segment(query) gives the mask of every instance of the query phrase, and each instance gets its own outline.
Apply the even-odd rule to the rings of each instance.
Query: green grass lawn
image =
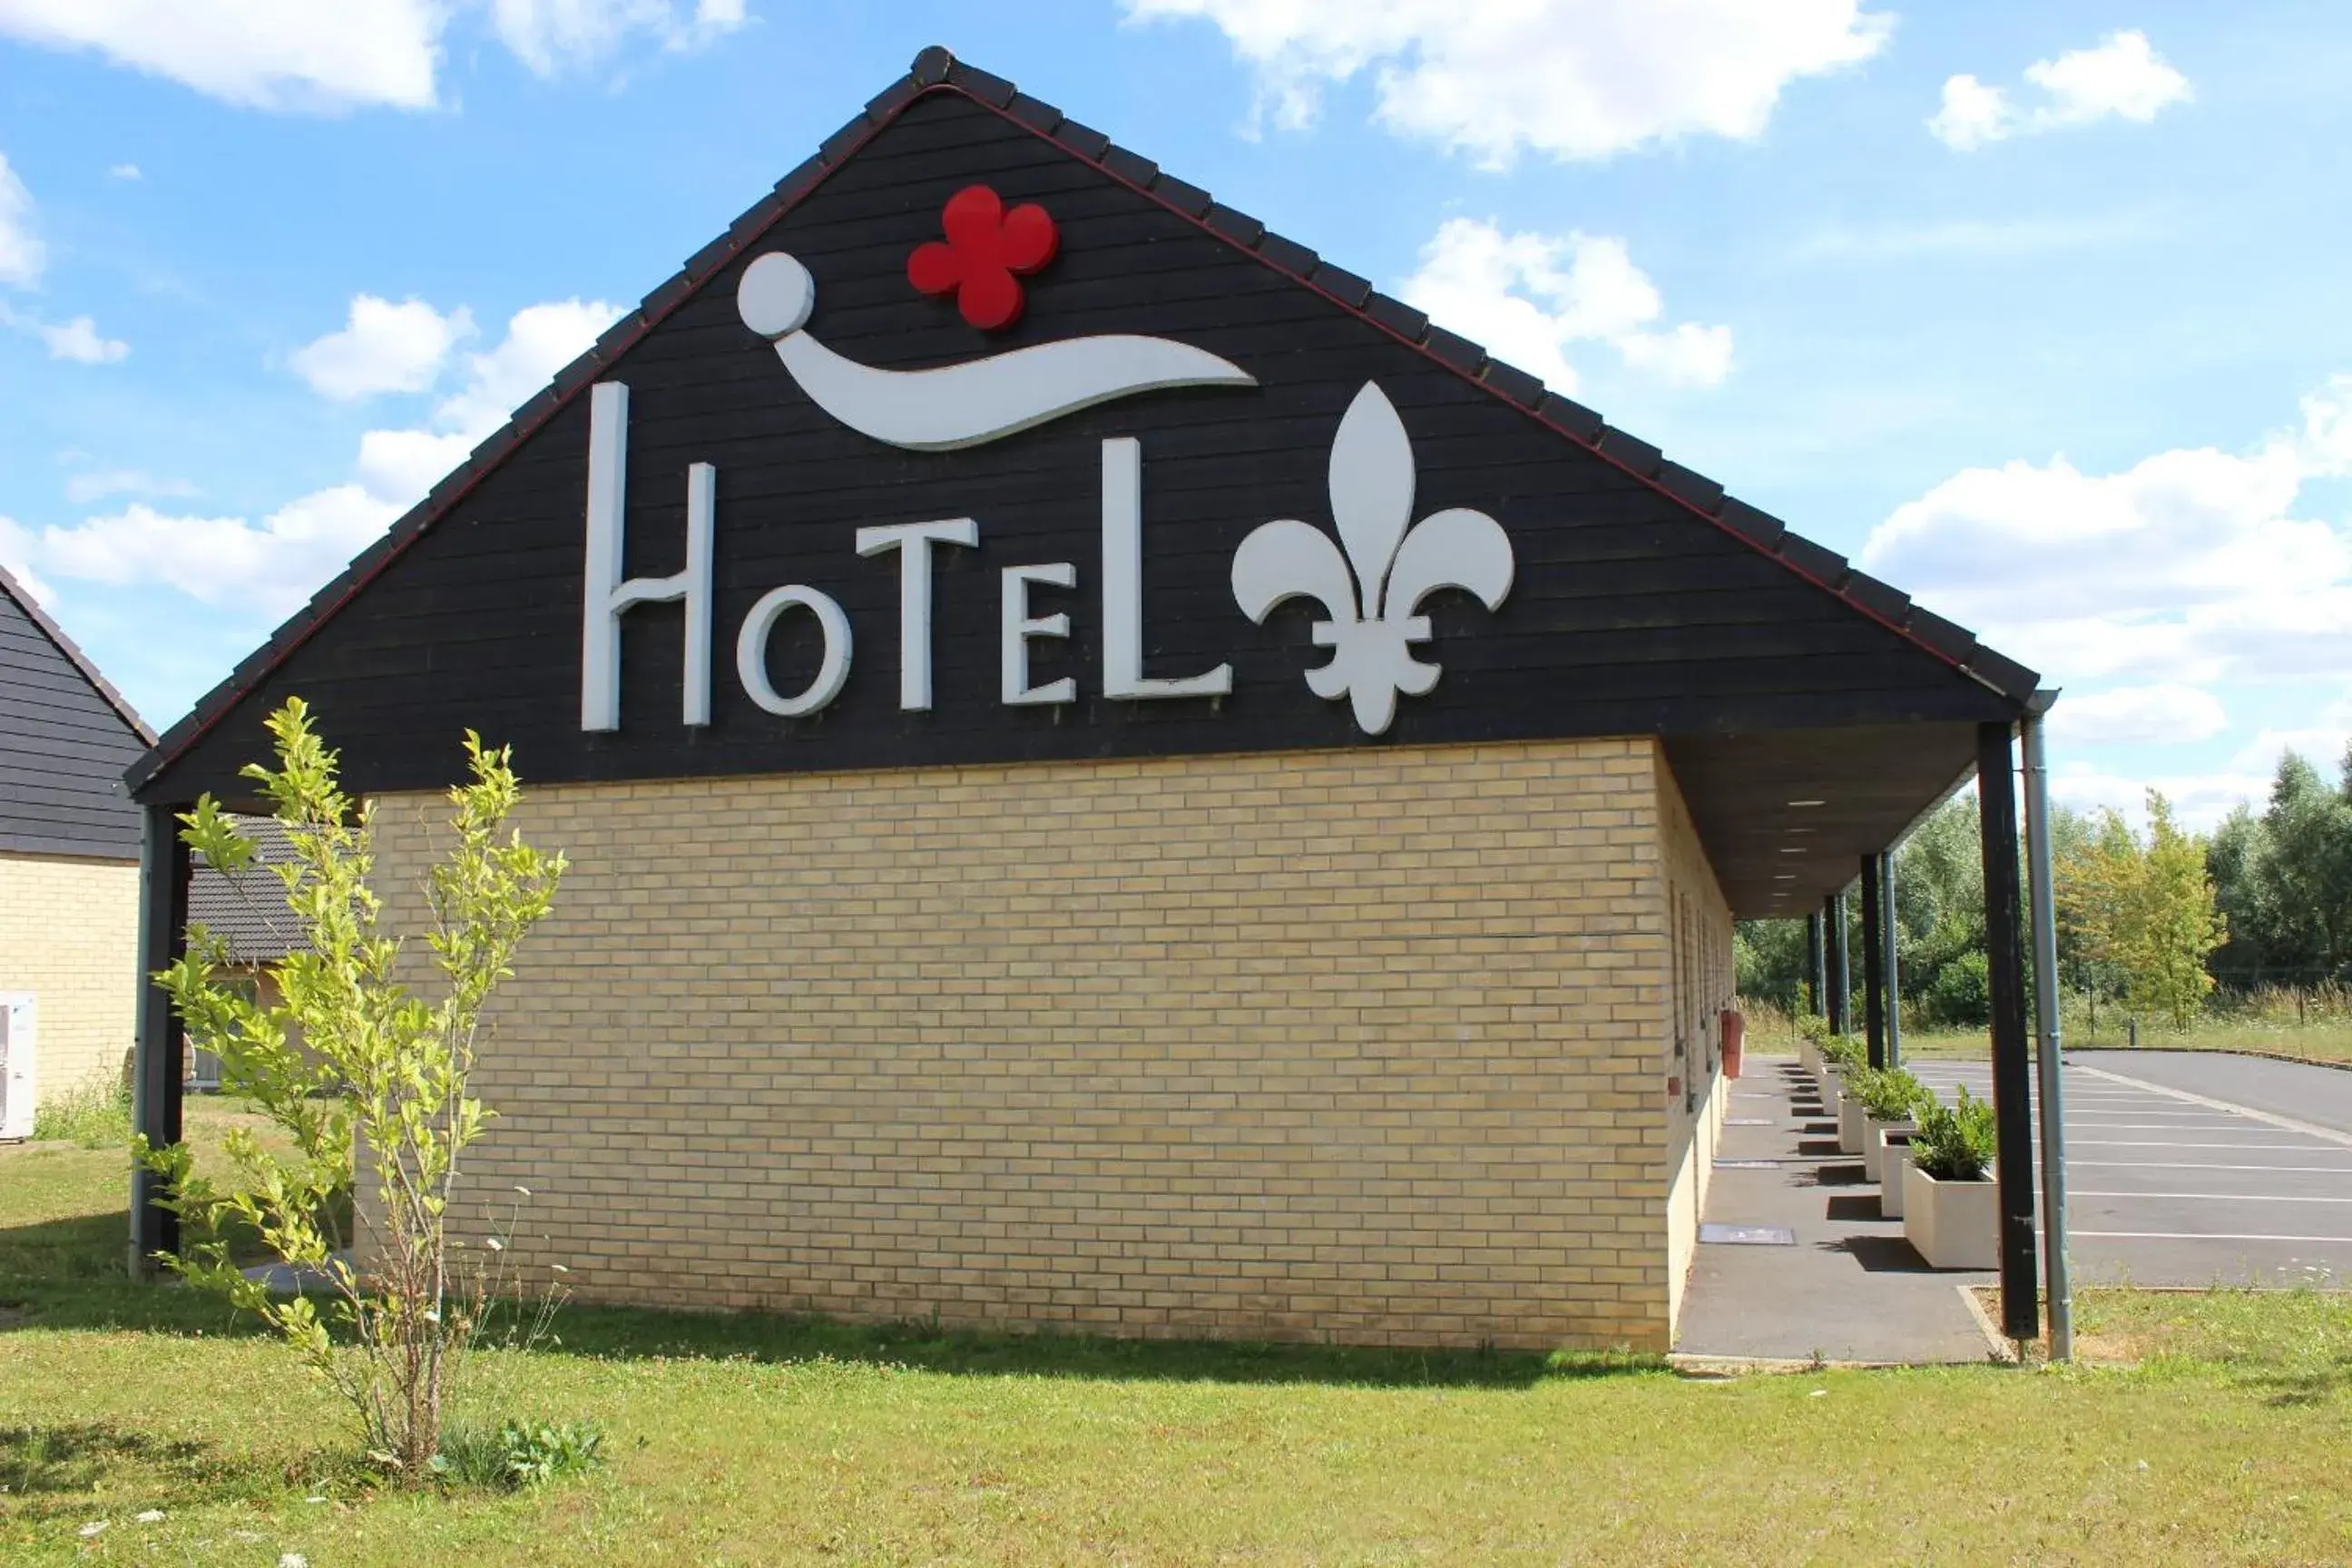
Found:
[[[51,1148],[0,1153],[0,1561],[272,1564],[294,1552],[312,1564],[1103,1563],[2315,1563],[2352,1560],[2352,1307],[2342,1297],[2096,1293],[2083,1303],[2084,1343],[2129,1364],[2029,1371],[1995,1367],[1699,1380],[1631,1357],[1446,1354],[938,1334],[919,1325],[866,1330],[775,1318],[570,1310],[555,1348],[486,1353],[467,1414],[596,1420],[611,1459],[603,1472],[524,1494],[383,1495],[351,1461],[337,1412],[274,1345],[235,1330],[218,1305],[184,1291],[121,1283],[122,1171],[109,1153]],[[227,1109],[210,1102],[191,1113],[192,1136],[215,1137]]]
[[[2248,1018],[2202,1017],[2189,1030],[2178,1032],[2152,1026],[2141,1028],[2137,1044],[2140,1049],[2230,1051],[2352,1066],[2352,1023],[2336,1018],[2315,1019],[2305,1026]],[[1985,1030],[1905,1028],[1901,1037],[1904,1054],[1925,1058],[1989,1058],[1990,1036]],[[2120,1023],[2111,1025],[2104,1015],[2096,1030],[2069,1019],[2062,1040],[2066,1049],[2125,1049],[2133,1043]],[[1763,1054],[1794,1054],[1796,1036],[1785,1016],[1763,1015],[1752,1027],[1750,1047]]]

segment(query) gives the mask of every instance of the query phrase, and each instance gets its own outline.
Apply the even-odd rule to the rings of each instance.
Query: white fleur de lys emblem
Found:
[[[1431,620],[1416,612],[1430,594],[1447,586],[1470,592],[1494,611],[1512,587],[1516,562],[1508,537],[1494,518],[1472,509],[1444,509],[1411,524],[1417,474],[1409,437],[1394,407],[1375,384],[1368,382],[1354,397],[1335,435],[1328,468],[1331,511],[1345,554],[1325,531],[1293,519],[1265,522],[1244,541],[1232,563],[1232,586],[1242,611],[1261,625],[1275,606],[1294,595],[1318,600],[1329,616],[1311,627],[1313,643],[1334,650],[1329,662],[1305,673],[1311,690],[1328,700],[1347,695],[1360,730],[1377,736],[1391,727],[1398,694],[1424,695],[1434,687],[1443,667],[1415,658],[1410,647],[1432,637]]]

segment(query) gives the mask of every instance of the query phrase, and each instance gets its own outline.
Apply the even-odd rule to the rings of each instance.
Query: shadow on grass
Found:
[[[1116,1338],[1042,1329],[1025,1332],[984,1331],[919,1322],[861,1324],[799,1315],[758,1312],[697,1312],[575,1305],[564,1311],[558,1329],[565,1352],[603,1358],[681,1357],[792,1362],[821,1357],[957,1374],[1374,1386],[1523,1388],[1549,1379],[1597,1377],[1665,1371],[1664,1357],[1624,1351],[1529,1352],[1479,1349],[1410,1349],[1229,1340]]]
[[[574,1305],[562,1310],[556,1327],[563,1352],[607,1359],[690,1358],[792,1362],[825,1358],[962,1374],[1393,1386],[1526,1387],[1547,1379],[1662,1371],[1663,1357],[1623,1351],[1529,1352],[1481,1349],[1426,1350],[1201,1339],[1128,1339],[1055,1331],[980,1331],[920,1321],[858,1325],[788,1312],[674,1310]],[[30,1329],[121,1331],[186,1335],[260,1332],[254,1319],[233,1315],[220,1298],[173,1283],[137,1284],[124,1278],[123,1218],[110,1213],[0,1230],[0,1332]]]

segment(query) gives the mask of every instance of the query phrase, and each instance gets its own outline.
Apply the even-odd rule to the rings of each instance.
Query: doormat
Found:
[[[1731,1245],[1795,1246],[1793,1232],[1787,1227],[1718,1224],[1701,1224],[1697,1237],[1701,1244]]]

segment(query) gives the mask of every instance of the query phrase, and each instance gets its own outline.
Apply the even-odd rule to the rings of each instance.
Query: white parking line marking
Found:
[[[2084,1123],[2086,1131],[2178,1131],[2187,1132],[2208,1133],[2239,1131],[2252,1131],[2242,1123],[2224,1121],[2210,1121],[2191,1125],[2170,1122],[2128,1121],[2116,1122]],[[2070,1128],[2076,1124],[2076,1119],[2069,1117],[2066,1121]]]
[[[2352,1166],[2311,1166],[2268,1164],[2241,1164],[2163,1161],[2089,1161],[2070,1159],[2068,1164],[2077,1168],[2185,1169],[2226,1171],[2352,1174]]]
[[[2299,1144],[2219,1142],[2204,1143],[2178,1142],[2167,1141],[2080,1140],[2069,1139],[2069,1148],[2095,1147],[2162,1148],[2248,1151],[2286,1151],[2307,1153],[2320,1152]]]
[[[2211,1110],[2227,1111],[2303,1134],[2352,1148],[2352,1134],[2215,1099],[2139,1080],[2102,1068],[2077,1064],[2071,1068],[2073,1072],[2145,1090]]]
[[[2086,1237],[2132,1239],[2168,1239],[2195,1241],[2239,1241],[2352,1245],[2352,1237],[2260,1234],[2126,1232],[2083,1229],[2069,1226],[2068,1234],[2071,1238]]]
[[[2304,1196],[2269,1194],[2223,1194],[2205,1193],[2074,1191],[2067,1194],[2071,1198],[2160,1199],[2259,1203],[2305,1203],[2352,1204],[2352,1196]]]

